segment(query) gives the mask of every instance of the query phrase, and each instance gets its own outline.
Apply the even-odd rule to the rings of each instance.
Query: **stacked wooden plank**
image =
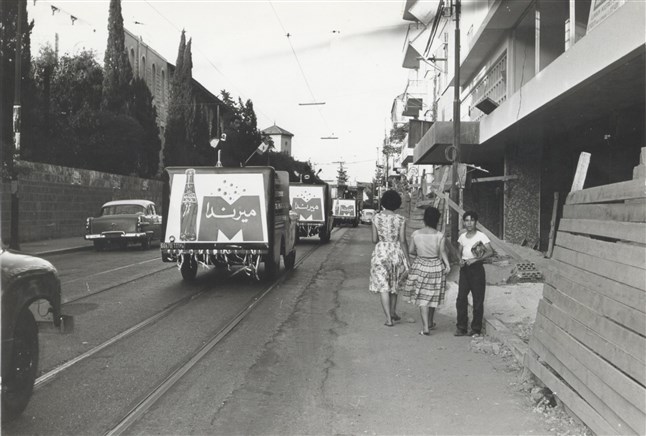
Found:
[[[548,269],[544,271],[545,284],[526,358],[525,365],[547,386],[589,427],[597,434],[646,434],[646,179],[640,179],[572,192],[567,198],[558,230],[554,252]]]

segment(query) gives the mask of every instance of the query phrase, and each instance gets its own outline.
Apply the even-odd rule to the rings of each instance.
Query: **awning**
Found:
[[[408,11],[412,15],[420,22],[427,26],[433,21],[438,11],[440,4],[440,0],[424,0],[422,1],[418,1],[413,4]]]
[[[412,69],[418,69],[420,61],[421,53],[415,48],[410,41],[407,45],[402,66],[403,68]]]
[[[416,0],[406,0],[406,3],[404,9],[403,16],[403,20],[410,21],[416,21],[416,17],[410,13],[410,10],[413,5],[418,1]]]
[[[431,35],[431,26],[426,26],[414,37],[409,40],[404,53],[404,59],[402,65],[403,68],[414,69],[418,69],[420,60],[424,55],[428,41]]]

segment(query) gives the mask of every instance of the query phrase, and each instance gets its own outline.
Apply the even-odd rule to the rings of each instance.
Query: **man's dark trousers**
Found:
[[[483,311],[486,283],[484,267],[482,262],[477,262],[471,265],[465,265],[460,268],[458,296],[456,300],[457,318],[457,329],[466,333],[468,325],[468,295],[471,291],[473,303],[473,319],[471,325],[471,330],[475,333],[479,333],[482,331]]]

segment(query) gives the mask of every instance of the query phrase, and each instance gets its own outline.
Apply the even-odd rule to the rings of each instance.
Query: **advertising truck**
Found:
[[[355,199],[342,199],[336,198],[333,203],[333,214],[334,226],[339,226],[345,224],[352,225],[353,227],[357,227],[359,222],[359,212],[358,201]]]
[[[332,204],[329,185],[325,184],[315,184],[292,183],[290,186],[290,200],[293,212],[298,215],[297,222],[297,237],[305,237],[318,236],[322,242],[329,242],[332,228]]]
[[[293,269],[295,262],[296,214],[290,213],[289,192],[289,178],[286,172],[276,171],[271,167],[226,168],[220,167],[167,167],[168,179],[164,194],[168,200],[163,212],[163,237],[160,247],[163,262],[177,262],[184,280],[192,280],[196,277],[198,265],[225,269],[233,275],[244,273],[257,279],[275,277],[279,270],[281,256],[283,256],[285,269]]]

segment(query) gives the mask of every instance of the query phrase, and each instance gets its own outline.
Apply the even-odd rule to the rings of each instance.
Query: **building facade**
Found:
[[[170,63],[152,48],[145,43],[142,38],[124,28],[125,36],[125,46],[133,72],[136,77],[142,77],[150,90],[153,98],[153,105],[157,112],[157,123],[162,144],[162,149],[160,153],[160,168],[163,168],[163,153],[165,133],[172,79],[176,67]],[[229,108],[218,98],[197,81],[192,79],[194,95],[194,104],[202,110],[206,118],[210,130],[209,134],[211,138],[219,138],[224,130],[225,120],[232,116],[233,111]]]
[[[413,162],[419,164],[448,165],[453,154],[453,88],[457,76],[460,95],[460,161],[470,165],[462,184],[465,208],[478,209],[483,224],[503,239],[546,249],[555,194],[559,195],[561,205],[570,190],[581,152],[590,153],[590,160],[584,187],[590,187],[632,179],[633,167],[638,164],[640,150],[644,145],[646,4],[640,1],[608,0],[499,0],[427,1],[407,0],[403,18],[423,27],[423,43],[409,43],[405,54],[416,71],[422,71],[433,85],[426,97],[434,123],[414,147]],[[455,45],[456,14],[459,18],[459,50]],[[457,56],[460,68],[453,67]]]
[[[274,151],[284,153],[290,156],[292,155],[292,140],[293,134],[278,126],[275,124],[261,131],[262,134],[271,138],[274,144]]]

